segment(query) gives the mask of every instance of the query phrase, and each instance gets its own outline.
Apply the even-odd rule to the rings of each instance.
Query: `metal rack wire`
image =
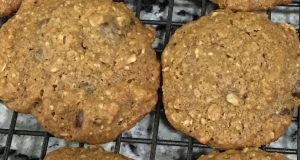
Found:
[[[158,137],[160,116],[164,114],[162,100],[162,91],[160,88],[158,91],[159,99],[157,104],[155,110],[149,113],[155,115],[152,124],[152,138],[150,139],[135,138],[123,137],[121,134],[115,141],[115,145],[114,150],[115,154],[120,152],[121,143],[138,143],[147,144],[151,145],[150,159],[155,160],[156,148],[158,145],[173,146],[178,146],[187,148],[187,152],[184,159],[189,160],[197,158],[193,156],[193,148],[210,148],[207,146],[201,144],[192,138],[190,137],[187,141],[160,140]],[[0,151],[0,159],[7,160],[10,152],[11,144],[13,139],[13,135],[22,135],[44,137],[39,159],[43,159],[47,152],[49,138],[53,136],[46,132],[39,131],[17,130],[15,128],[18,116],[18,112],[13,112],[11,121],[9,129],[4,129],[0,128],[0,134],[7,135],[6,145],[4,151]],[[174,0],[168,0],[168,14],[166,20],[159,21],[151,20],[141,20],[144,24],[149,25],[156,25],[163,26],[163,30],[165,31],[165,35],[163,45],[164,46],[167,44],[173,30],[179,27],[185,23],[181,22],[176,22],[172,21],[172,16],[174,5]],[[260,147],[264,150],[272,152],[277,152],[285,154],[293,154],[297,155],[297,159],[300,159],[300,132],[297,133],[297,149],[279,148],[272,148],[264,146]],[[135,0],[136,9],[135,12],[137,17],[140,18],[142,5],[142,0]],[[208,0],[202,0],[199,4],[201,8],[201,15],[199,16],[204,16],[206,13]],[[298,112],[298,117],[293,117],[293,122],[297,123],[297,130],[299,131],[300,127],[300,109]],[[293,7],[299,7],[299,20],[300,18],[300,1],[294,1],[290,4],[284,6]],[[154,48],[159,58],[163,50],[163,46],[158,48]],[[10,17],[0,18],[0,27],[6,20]],[[267,12],[271,19],[272,14],[271,10]],[[77,145],[83,148],[84,144],[81,143]],[[119,2],[123,2],[125,0],[114,0]],[[297,29],[297,30],[299,34],[299,29]]]

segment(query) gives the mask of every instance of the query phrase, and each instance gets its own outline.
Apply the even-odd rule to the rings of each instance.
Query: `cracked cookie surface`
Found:
[[[0,32],[0,36],[5,38],[0,38],[0,99],[4,101],[7,107],[18,112],[32,114],[45,129],[56,137],[63,138],[69,141],[75,141],[95,144],[108,142],[115,139],[120,133],[132,127],[154,108],[157,101],[157,91],[160,79],[160,65],[156,58],[156,54],[151,45],[155,38],[155,31],[151,28],[145,27],[124,4],[105,0],[81,0],[63,1],[59,0],[41,1],[27,0],[16,15],[3,25]]]
[[[218,4],[220,8],[226,8],[230,9],[234,11],[259,11],[272,9],[279,5],[281,5],[288,4],[292,2],[292,0],[210,0],[214,3]]]
[[[257,148],[246,148],[242,150],[228,150],[224,152],[220,153],[216,152],[206,155],[204,155],[197,159],[198,160],[240,160],[264,160],[289,160],[289,159],[282,155],[278,153],[271,152],[267,152]]]
[[[48,153],[44,159],[45,160],[89,160],[133,160],[124,156],[123,155],[105,151],[102,147],[92,148],[72,148],[62,147],[52,152]]]
[[[291,122],[292,116],[299,104],[299,79],[300,49],[298,37],[294,28],[287,24],[275,24],[268,19],[267,15],[242,12],[233,13],[229,10],[216,10],[210,14],[190,23],[184,25],[175,32],[162,54],[163,88],[163,101],[166,115],[169,121],[174,127],[195,138],[202,143],[218,149],[231,149],[260,146],[276,140],[283,134]]]

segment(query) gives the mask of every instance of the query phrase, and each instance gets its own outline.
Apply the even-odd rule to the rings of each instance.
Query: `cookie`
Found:
[[[218,4],[220,8],[226,8],[230,9],[234,11],[259,11],[272,9],[279,5],[288,4],[289,4],[293,1],[291,0],[210,0],[214,3]]]
[[[62,147],[52,152],[48,153],[44,159],[45,160],[89,160],[131,160],[131,159],[119,154],[117,154],[110,152],[105,151],[102,147],[92,148],[72,148]]]
[[[22,1],[20,0],[0,0],[0,17],[8,16],[9,14],[18,10],[20,6]]]
[[[184,25],[175,32],[162,54],[163,88],[163,101],[167,118],[174,127],[195,138],[202,143],[218,149],[234,149],[260,146],[276,140],[283,134],[291,122],[293,114],[299,104],[299,88],[300,83],[299,76],[300,52],[298,36],[294,28],[287,24],[276,24],[268,20],[267,14],[258,14],[246,12],[239,12],[235,13],[229,10],[217,10],[199,19]]]
[[[207,155],[203,155],[197,160],[223,160],[227,159],[238,160],[264,160],[290,160],[284,156],[280,154],[275,152],[271,153],[272,152],[266,152],[257,148],[246,148],[241,151],[235,150],[228,150],[222,153],[215,152]]]
[[[59,0],[43,1],[34,1],[30,0],[25,4],[32,7],[25,10],[22,5],[18,13],[2,26],[0,33],[1,38],[0,43],[0,97],[9,109],[19,112],[33,115],[45,129],[56,137],[72,141],[84,142],[92,144],[106,143],[115,139],[120,133],[131,128],[156,106],[157,98],[157,90],[160,85],[160,64],[156,58],[156,54],[151,45],[155,38],[155,29],[145,27],[124,4],[105,0],[81,0],[63,1]],[[29,5],[29,1],[34,2]]]

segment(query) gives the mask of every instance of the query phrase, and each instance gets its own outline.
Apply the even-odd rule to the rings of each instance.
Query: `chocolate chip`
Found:
[[[292,91],[292,95],[295,97],[300,98],[300,80],[297,80],[294,86]]]
[[[290,115],[291,114],[291,110],[287,108],[285,108],[278,114],[282,116]]]
[[[136,79],[130,79],[126,82],[129,83],[130,83]]]
[[[34,102],[34,108],[38,106],[39,104],[39,102]]]
[[[57,85],[52,85],[53,89],[53,91],[56,91]]]
[[[103,27],[108,27],[109,25],[109,23],[107,22],[105,22],[100,25]]]
[[[82,126],[82,124],[84,119],[83,110],[81,110],[77,113],[76,118],[76,128],[81,128]]]
[[[66,40],[66,36],[63,36],[63,44],[65,44]]]
[[[40,96],[43,96],[44,92],[43,88],[41,91],[40,89]]]
[[[248,94],[246,93],[244,93],[243,96],[244,99],[247,99],[248,98]]]
[[[81,46],[85,51],[87,49],[86,45],[85,47],[82,41]]]

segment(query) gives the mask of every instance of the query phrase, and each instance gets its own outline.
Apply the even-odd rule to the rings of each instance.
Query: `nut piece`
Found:
[[[169,67],[166,67],[161,70],[164,72],[169,71]]]
[[[137,58],[135,54],[132,54],[127,60],[127,64],[129,64],[134,62],[138,59]]]
[[[209,52],[207,55],[211,56],[215,54],[213,52]]]
[[[3,72],[7,65],[7,57],[4,55],[0,55],[3,57],[0,57],[0,72]]]
[[[260,82],[262,83],[262,87],[261,89],[263,94],[267,101],[271,101],[275,99],[276,97],[276,93],[274,87],[264,79]]]
[[[201,118],[201,124],[205,125],[207,121],[203,118]]]
[[[270,138],[274,138],[275,137],[275,133],[274,132],[270,132],[269,136]]]
[[[194,89],[194,96],[197,98],[199,98],[201,95],[200,91],[196,89]]]
[[[65,137],[69,136],[69,134],[67,133],[60,133],[60,136]]]
[[[99,26],[103,21],[103,17],[95,14],[94,14],[90,16],[89,22],[91,25],[92,26]]]
[[[236,95],[232,93],[231,93],[227,95],[226,98],[227,102],[231,103],[232,105],[237,106],[242,105],[244,102],[241,98]]]
[[[58,69],[56,68],[52,68],[51,71],[52,72],[54,73],[58,71]]]
[[[207,111],[208,119],[211,119],[213,121],[219,120],[219,119],[221,116],[221,107],[219,105],[213,104],[210,106],[209,107]]]
[[[0,72],[3,72],[7,65],[7,63],[3,63],[0,69]]]

